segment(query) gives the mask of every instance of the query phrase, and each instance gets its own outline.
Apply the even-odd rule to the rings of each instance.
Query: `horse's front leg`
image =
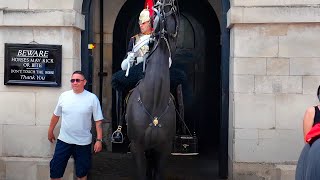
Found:
[[[146,167],[145,163],[144,148],[142,144],[136,143],[133,141],[131,141],[130,148],[135,165],[135,179],[140,180],[146,180]]]
[[[156,163],[155,165],[154,174],[155,180],[164,180],[165,178],[165,169],[167,162],[168,159],[171,152],[172,143],[168,142],[161,145],[161,148],[157,149],[156,153],[155,154]]]

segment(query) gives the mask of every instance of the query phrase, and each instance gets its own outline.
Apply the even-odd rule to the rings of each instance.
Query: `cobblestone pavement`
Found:
[[[213,155],[201,155],[196,156],[170,156],[167,169],[166,178],[168,180],[218,180],[218,163],[217,158]],[[133,166],[130,154],[115,153],[107,152],[101,152],[93,156],[92,170],[88,176],[88,180],[131,180],[130,176],[133,169]]]

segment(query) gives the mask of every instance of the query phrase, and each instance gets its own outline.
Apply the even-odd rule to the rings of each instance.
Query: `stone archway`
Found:
[[[182,1],[180,4],[181,12],[186,20],[185,22],[190,22],[190,27],[194,29],[197,33],[192,32],[188,30],[183,32],[189,33],[180,41],[185,41],[191,38],[190,37],[195,36],[195,48],[186,47],[188,42],[182,42],[181,50],[185,48],[184,53],[187,50],[193,54],[192,60],[196,60],[190,70],[190,76],[189,80],[192,81],[189,88],[192,92],[189,93],[189,99],[185,99],[187,103],[190,99],[190,111],[194,111],[189,113],[190,120],[187,120],[195,131],[204,139],[208,136],[211,132],[219,132],[219,95],[220,59],[220,26],[219,21],[209,3],[197,3],[195,4],[191,1]],[[139,4],[136,3],[132,4],[132,1],[127,1],[121,9],[117,18],[114,29],[113,38],[113,67],[114,71],[118,70],[123,57],[125,56],[128,39],[136,32],[134,32],[137,28],[129,22],[137,22],[132,19],[137,18],[139,11],[143,5],[143,3]],[[199,117],[202,119],[215,119],[215,122],[202,123],[194,122]],[[209,97],[201,96],[205,93],[209,94],[210,98],[217,103],[209,104],[204,99]],[[195,103],[205,104],[202,108],[198,109],[199,111],[194,110]],[[208,127],[206,124],[210,124],[211,127],[215,127],[218,129],[210,130],[199,130]],[[208,112],[212,112],[209,108],[213,106],[217,110],[216,114],[208,114]],[[204,78],[211,79],[209,83],[203,81]],[[219,137],[219,133],[216,135],[209,135],[212,137]],[[207,106],[209,109],[203,111]],[[213,141],[218,142],[218,138]],[[200,11],[203,7],[205,10]],[[186,89],[186,93],[190,90]],[[214,93],[214,97],[210,95]],[[189,56],[185,54],[182,56]],[[207,113],[208,115],[202,115]],[[212,84],[208,86],[207,84]]]

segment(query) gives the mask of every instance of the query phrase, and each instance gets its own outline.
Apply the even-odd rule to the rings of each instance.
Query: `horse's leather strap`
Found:
[[[153,125],[153,120],[155,119],[160,120],[163,115],[166,114],[166,113],[168,110],[172,100],[169,96],[169,100],[167,105],[165,109],[161,114],[160,116],[152,116],[146,108],[143,103],[141,99],[140,93],[139,89],[137,89],[139,94],[138,101],[147,115],[149,115],[150,119],[151,119],[151,123],[148,125],[151,126]],[[162,126],[160,122],[157,126],[160,127]]]

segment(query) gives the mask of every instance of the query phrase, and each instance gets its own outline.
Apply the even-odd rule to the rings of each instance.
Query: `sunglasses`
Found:
[[[83,81],[85,80],[77,79],[71,79],[70,82],[73,83],[75,82],[80,83],[78,82]]]

